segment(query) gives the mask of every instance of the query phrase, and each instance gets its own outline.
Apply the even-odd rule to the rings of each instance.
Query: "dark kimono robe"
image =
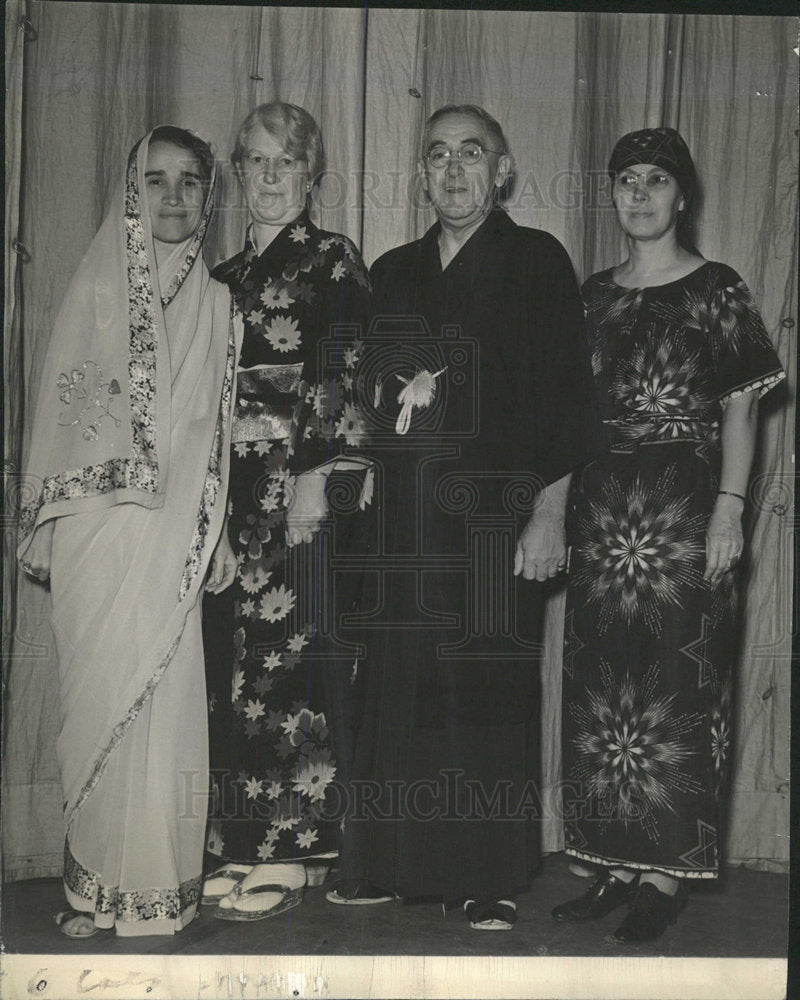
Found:
[[[534,746],[539,705],[537,664],[541,586],[512,576],[516,532],[531,514],[537,492],[597,454],[602,437],[592,403],[591,376],[582,346],[583,312],[571,264],[562,246],[548,233],[519,227],[500,209],[493,211],[443,272],[438,249],[438,223],[420,240],[386,253],[371,269],[377,316],[361,367],[362,404],[372,410],[370,454],[377,466],[374,507],[377,514],[359,610],[367,654],[362,670],[364,710],[358,739],[342,876],[362,877],[404,896],[502,898],[525,886],[537,855],[534,818],[539,815]]]

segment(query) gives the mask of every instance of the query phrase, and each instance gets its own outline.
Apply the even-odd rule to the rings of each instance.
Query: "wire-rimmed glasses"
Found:
[[[473,166],[479,163],[485,152],[501,155],[500,151],[490,149],[475,141],[466,141],[454,150],[443,144],[435,144],[426,152],[424,158],[426,163],[433,169],[442,169],[448,166],[454,157],[464,165]]]

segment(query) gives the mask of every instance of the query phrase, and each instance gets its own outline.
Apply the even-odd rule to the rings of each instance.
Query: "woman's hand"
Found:
[[[217,594],[225,590],[234,582],[238,566],[237,560],[229,541],[226,521],[212,556],[209,573],[205,588],[206,592],[213,594]]]
[[[710,581],[714,587],[725,573],[735,568],[741,555],[743,547],[743,536],[741,518],[744,505],[742,500],[735,496],[719,495],[707,528],[706,537],[706,564],[704,579]]]
[[[21,567],[27,574],[44,582],[50,577],[52,544],[55,524],[55,520],[49,520],[36,528],[32,539],[24,558],[20,560]]]
[[[321,524],[327,513],[327,505],[325,499],[326,476],[318,472],[308,472],[296,477],[286,513],[286,539],[289,546],[311,542],[315,533],[319,531]]]

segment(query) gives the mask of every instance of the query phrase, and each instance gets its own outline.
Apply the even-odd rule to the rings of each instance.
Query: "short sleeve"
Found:
[[[714,394],[721,403],[747,392],[756,391],[761,396],[772,388],[786,376],[763,323],[747,287],[738,274],[730,268],[723,266],[719,270],[710,300],[711,344],[714,361]]]

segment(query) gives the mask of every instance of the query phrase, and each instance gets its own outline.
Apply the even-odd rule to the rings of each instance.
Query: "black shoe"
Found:
[[[629,883],[606,871],[596,880],[582,896],[555,907],[551,912],[553,917],[558,920],[574,922],[600,919],[618,907],[630,901],[635,891],[636,878]]]
[[[677,892],[673,895],[664,894],[651,883],[644,882],[640,884],[631,903],[630,909],[623,922],[614,934],[614,938],[619,941],[629,943],[647,942],[657,939],[669,925],[673,924],[686,902],[686,895],[683,886],[679,886]]]

